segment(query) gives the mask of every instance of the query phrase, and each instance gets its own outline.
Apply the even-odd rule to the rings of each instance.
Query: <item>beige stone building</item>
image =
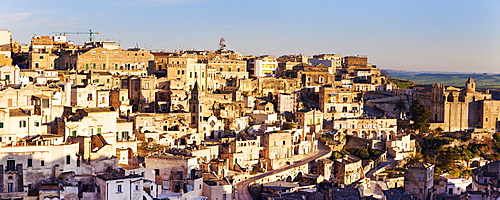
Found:
[[[331,119],[350,118],[359,117],[364,113],[363,104],[362,92],[355,92],[350,88],[342,87],[338,87],[330,85],[326,85],[321,87],[319,91],[319,107],[324,114],[326,119]]]
[[[498,130],[497,122],[499,117],[497,112],[494,111],[500,105],[500,101],[491,100],[492,98],[491,94],[476,91],[476,86],[474,80],[469,77],[463,89],[452,87],[446,87],[439,83],[428,85],[418,85],[414,87],[413,98],[426,106],[431,110],[432,114],[430,121],[431,123],[431,130],[440,127],[446,131],[460,131],[477,128],[493,130]]]
[[[330,177],[330,180],[337,183],[349,185],[363,178],[364,178],[364,173],[362,165],[362,161],[359,158],[346,154],[343,158],[335,160],[334,159],[332,177]]]
[[[301,110],[294,113],[297,126],[298,129],[303,129],[304,133],[311,133],[309,132],[319,133],[323,128],[323,124],[324,116],[322,112],[318,110]]]
[[[405,174],[404,187],[406,192],[412,195],[415,199],[420,200],[425,200],[431,198],[433,190],[434,184],[434,173],[435,165],[428,163],[418,163],[408,168],[408,170]]]
[[[31,42],[29,54],[29,59],[28,64],[30,69],[56,69],[56,64],[55,62],[59,57],[58,53],[62,50],[73,50],[75,46],[71,43],[66,42],[66,35],[56,36],[38,36],[36,35],[32,37]],[[67,66],[67,68],[74,67],[72,66]]]
[[[279,130],[279,131],[268,132],[264,133],[263,139],[264,143],[263,142],[264,149],[263,158],[270,159],[272,164],[270,169],[274,169],[280,166],[281,161],[289,159],[293,156],[294,152],[292,141],[292,133],[288,131],[283,131]]]
[[[161,155],[154,156],[149,156],[145,158],[146,168],[155,170],[155,181],[160,187],[161,185],[160,197],[163,197],[175,199],[180,199],[184,198],[189,199],[193,199],[201,196],[203,189],[203,178],[201,173],[198,169],[198,163],[196,157],[183,156]]]
[[[334,74],[329,73],[329,69],[327,66],[320,64],[315,66],[307,64],[302,63],[295,66],[290,70],[284,71],[284,76],[298,79],[300,84],[302,87],[317,86],[328,84],[330,84],[336,80]]]
[[[5,84],[3,85],[14,84],[20,84],[21,82],[20,78],[21,76],[20,70],[18,66],[6,65],[2,66],[0,63],[0,83]]]
[[[58,69],[74,69],[78,71],[86,71],[109,72],[114,74],[137,75],[146,75],[149,63],[154,61],[154,56],[147,51],[140,49],[124,50],[120,47],[116,45],[111,41],[94,41],[94,42],[87,44],[82,49],[61,51],[58,58],[54,62]]]
[[[254,170],[254,165],[258,164],[260,158],[263,158],[264,148],[261,144],[261,136],[257,136],[253,137],[242,137],[236,138],[228,143],[226,148],[223,145],[222,152],[222,158],[228,160],[229,170],[237,170],[246,169],[246,171],[250,171]]]
[[[3,146],[0,149],[0,161],[4,165],[0,165],[2,173],[0,174],[2,178],[0,188],[2,188],[0,195],[3,198],[17,198],[22,197],[27,194],[25,189],[35,185],[41,180],[49,178],[58,178],[62,173],[71,172],[75,172],[79,165],[78,150],[78,144],[49,145],[46,141],[27,141],[22,144],[13,146]]]
[[[400,136],[394,137],[389,140],[386,141],[386,147],[388,154],[392,156],[396,161],[402,161],[406,158],[412,156],[416,153],[415,144],[415,139],[411,139],[409,135],[403,135],[405,136]]]
[[[228,200],[233,199],[233,190],[234,192],[233,186],[225,180],[214,175],[210,173],[204,173],[203,176],[203,183],[204,181],[203,190],[203,196],[207,197],[209,199],[217,199],[224,200],[224,199]]]

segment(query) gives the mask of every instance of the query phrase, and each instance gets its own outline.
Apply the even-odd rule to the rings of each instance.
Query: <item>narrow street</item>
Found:
[[[373,195],[374,198],[386,200],[383,190],[387,190],[387,184],[383,181],[378,181],[374,175],[374,173],[378,170],[382,168],[391,166],[395,162],[393,157],[388,156],[386,160],[382,162],[381,162],[373,169],[366,173],[366,177],[371,179],[370,180],[370,186],[366,192],[365,191],[365,196],[368,196]]]
[[[281,168],[269,171],[250,178],[246,180],[240,182],[235,185],[235,189],[236,193],[235,196],[237,200],[251,200],[252,198],[251,194],[249,192],[248,188],[250,184],[254,181],[261,179],[274,174],[282,172],[289,169],[297,167],[310,162],[314,160],[330,153],[331,152],[330,148],[323,144],[324,143],[319,142],[318,147],[318,151],[314,152],[308,153],[304,159],[295,162],[291,165]]]

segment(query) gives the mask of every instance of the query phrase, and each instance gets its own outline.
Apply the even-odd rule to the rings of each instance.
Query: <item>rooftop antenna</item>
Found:
[[[225,38],[220,38],[219,47],[220,45],[219,49],[222,50],[226,48]]]

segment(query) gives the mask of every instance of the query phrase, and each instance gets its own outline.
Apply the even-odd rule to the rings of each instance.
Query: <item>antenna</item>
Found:
[[[222,50],[226,48],[225,38],[220,38],[219,47],[220,45],[219,49]]]

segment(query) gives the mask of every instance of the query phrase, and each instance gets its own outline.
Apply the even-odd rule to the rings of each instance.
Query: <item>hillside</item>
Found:
[[[385,70],[388,75],[394,78],[406,80],[410,80],[418,84],[422,84],[441,83],[445,85],[450,86],[463,87],[468,78],[471,77],[475,80],[476,84],[476,88],[481,89],[500,89],[500,75],[496,74],[471,74],[449,73],[441,73],[415,72],[403,71],[389,70]]]

